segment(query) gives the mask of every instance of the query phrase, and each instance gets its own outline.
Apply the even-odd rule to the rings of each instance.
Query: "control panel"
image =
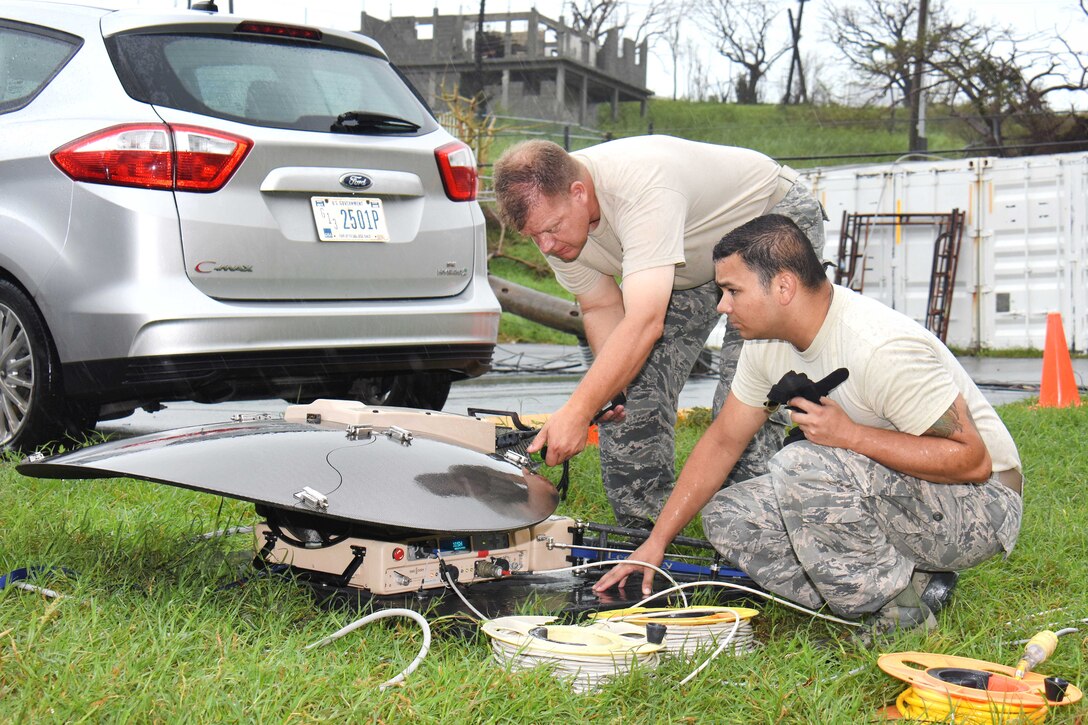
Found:
[[[296,546],[274,536],[266,523],[255,527],[256,549],[262,552],[271,538],[271,549],[262,554],[268,563],[279,563],[334,576],[351,575],[346,585],[368,590],[377,595],[388,595],[446,586],[441,564],[458,585],[497,579],[519,572],[546,570],[566,566],[566,549],[550,547],[546,542],[573,542],[574,519],[553,516],[534,526],[509,532],[445,535],[438,534],[393,541],[359,538],[349,538],[332,545],[319,548]]]

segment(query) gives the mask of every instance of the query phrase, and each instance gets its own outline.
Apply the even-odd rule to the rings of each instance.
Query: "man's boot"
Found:
[[[958,581],[959,573],[954,571],[948,572],[928,572],[916,570],[911,579],[911,585],[931,611],[935,614],[942,610],[950,600],[954,589]]]
[[[878,610],[864,619],[864,626],[854,633],[865,647],[871,647],[880,637],[898,632],[920,628],[927,632],[936,629],[937,623],[932,611],[922,600],[913,586],[907,586],[904,590]]]

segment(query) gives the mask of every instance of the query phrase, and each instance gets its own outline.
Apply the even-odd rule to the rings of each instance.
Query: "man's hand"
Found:
[[[788,405],[798,410],[791,412],[791,421],[799,427],[807,440],[820,445],[842,448],[851,448],[856,438],[858,426],[834,400],[826,396],[821,399],[819,405],[801,397],[791,398]]]
[[[577,415],[563,407],[546,422],[527,449],[528,454],[541,451],[544,447],[548,448],[545,464],[555,466],[571,458],[585,448],[589,425],[604,422],[622,422],[626,416],[624,405],[625,397],[622,393],[615,398],[611,404],[579,428],[577,426],[579,419]],[[581,429],[580,444],[577,439]],[[560,417],[559,424],[553,423]],[[561,442],[557,446],[553,441]]]
[[[614,565],[594,586],[593,591],[602,592],[613,586],[617,586],[622,589],[626,583],[628,577],[639,571],[643,572],[642,592],[646,597],[652,593],[652,586],[655,570],[634,564],[625,564]],[[648,540],[633,552],[629,558],[635,560],[660,566],[664,559],[664,549]]]
[[[544,462],[550,466],[558,465],[578,454],[585,448],[588,434],[589,421],[564,405],[548,419],[527,449],[527,453],[536,453],[546,446],[548,450]]]

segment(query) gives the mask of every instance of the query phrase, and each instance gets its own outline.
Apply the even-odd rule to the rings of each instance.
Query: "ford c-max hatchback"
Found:
[[[0,434],[0,445],[25,448],[165,400],[215,401],[275,397],[296,401],[331,395],[394,405],[441,408],[452,380],[480,374],[489,368],[500,308],[487,283],[483,216],[476,199],[477,173],[473,152],[446,132],[378,46],[362,35],[198,11],[116,11],[55,3],[0,0]]]

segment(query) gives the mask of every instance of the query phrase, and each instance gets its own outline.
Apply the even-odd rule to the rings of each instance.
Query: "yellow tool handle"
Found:
[[[1048,658],[1055,650],[1057,643],[1057,636],[1053,631],[1043,630],[1032,637],[1027,643],[1021,658],[1016,667],[1014,679],[1020,680],[1030,671]]]

